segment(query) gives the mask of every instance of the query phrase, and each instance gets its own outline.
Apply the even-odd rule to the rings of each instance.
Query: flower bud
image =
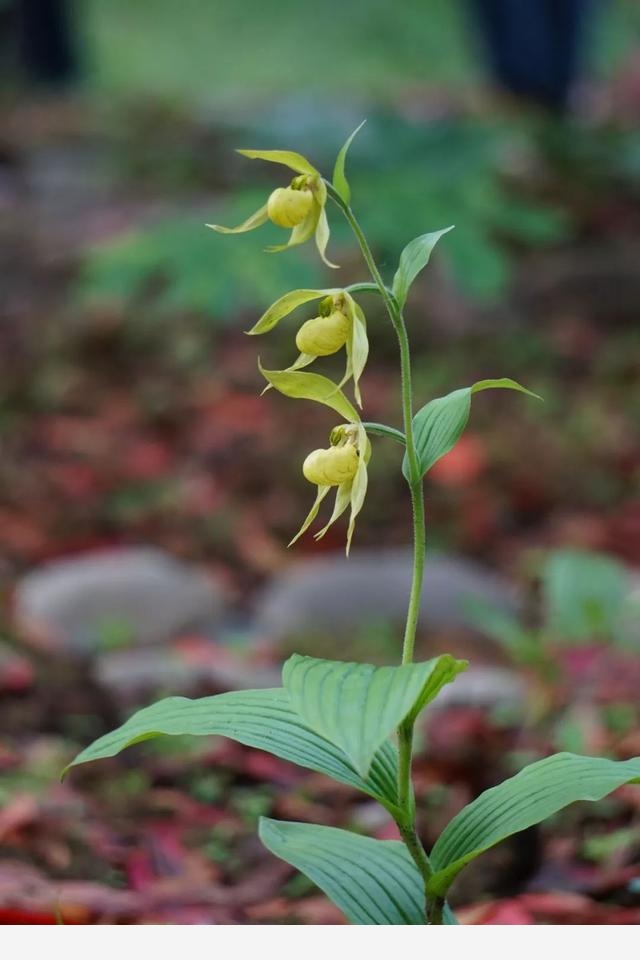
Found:
[[[303,464],[303,474],[308,481],[319,486],[334,486],[339,485],[353,478],[357,470],[359,460],[357,451],[353,445],[349,444],[343,446],[315,450],[308,455]]]
[[[338,310],[334,310],[329,316],[320,316],[306,321],[299,330],[296,336],[296,344],[301,353],[313,356],[325,356],[335,353],[346,343],[349,332],[349,321],[345,314]]]
[[[268,200],[267,210],[269,219],[275,224],[284,228],[292,228],[302,223],[311,209],[313,201],[313,196],[310,190],[305,188],[300,189],[286,188],[278,188],[272,192]]]

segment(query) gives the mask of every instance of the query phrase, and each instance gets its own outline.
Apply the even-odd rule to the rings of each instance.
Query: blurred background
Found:
[[[328,175],[338,147],[365,117],[348,159],[354,205],[388,279],[407,240],[455,223],[414,287],[408,307],[418,403],[484,378],[510,376],[545,397],[543,405],[501,390],[477,397],[467,433],[427,480],[429,561],[419,656],[451,651],[473,664],[425,715],[416,765],[421,830],[426,844],[461,806],[532,759],[563,749],[623,758],[640,754],[637,690],[640,679],[640,272],[640,8],[631,0],[326,1],[312,8],[292,2],[0,0],[0,278],[0,573],[4,602],[0,640],[0,923],[336,923],[341,917],[313,886],[267,853],[254,835],[258,814],[344,826],[383,838],[395,836],[382,809],[324,778],[223,740],[159,739],[58,780],[60,770],[82,746],[158,696],[279,685],[280,663],[291,651],[387,664],[397,660],[409,582],[410,513],[396,444],[375,441],[368,495],[348,565],[340,523],[317,545],[310,536],[286,551],[315,494],[300,472],[308,450],[325,445],[332,415],[262,390],[255,353],[272,369],[293,361],[295,325],[313,315],[303,309],[259,344],[243,334],[267,305],[291,288],[335,283],[308,246],[272,258],[261,253],[278,228],[225,239],[205,229],[205,222],[237,223],[261,204],[283,173],[240,158],[233,147],[297,149]],[[640,923],[640,799],[632,787],[597,805],[577,806],[487,855],[453,887],[461,919],[468,923]],[[367,420],[400,424],[396,344],[375,298],[363,298],[373,346],[363,385]],[[335,213],[330,216],[341,285],[365,278],[354,244]]]

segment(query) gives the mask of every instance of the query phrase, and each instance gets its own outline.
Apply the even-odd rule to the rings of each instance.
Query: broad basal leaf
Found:
[[[453,226],[441,230],[424,234],[411,241],[404,249],[401,254],[398,268],[392,283],[392,291],[401,308],[406,301],[409,290],[418,273],[428,264],[431,253],[439,239],[445,234],[452,230]]]
[[[458,661],[446,654],[425,662],[394,667],[377,667],[372,665],[319,659],[294,655],[284,664],[283,683],[289,694],[292,708],[298,713],[305,725],[341,749],[361,775],[365,777],[375,753],[406,717],[413,716],[437,695],[440,689],[468,665],[465,661]]]
[[[444,896],[454,878],[469,861],[507,837],[543,821],[568,805],[581,800],[597,801],[626,783],[640,783],[640,758],[620,761],[561,753],[533,763],[501,784],[486,791],[454,817],[437,840],[430,857],[435,872],[429,884],[430,891]]]
[[[342,391],[335,383],[326,377],[312,373],[286,370],[282,371],[274,371],[266,370],[259,363],[259,369],[263,375],[274,388],[284,395],[292,398],[313,400],[328,406],[337,412],[347,421],[353,423],[358,423],[360,419],[359,415]]]
[[[336,828],[261,818],[259,832],[261,840],[271,852],[309,877],[338,907],[351,923],[361,925],[420,925],[425,923],[425,902],[422,878],[403,844],[397,841],[383,841],[361,836]]]
[[[443,456],[454,447],[465,428],[469,417],[471,401],[471,395],[490,388],[512,389],[540,399],[537,395],[508,378],[478,381],[470,387],[461,388],[443,397],[432,400],[416,413],[413,420],[416,450],[422,476]],[[410,480],[408,459],[405,454],[403,462],[403,475]]]
[[[336,191],[344,202],[348,205],[350,203],[351,191],[345,173],[345,162],[347,153],[353,140],[366,121],[362,121],[358,127],[352,132],[340,150],[337,156],[334,168],[332,180],[333,186]]]
[[[133,744],[162,735],[221,735],[310,769],[321,772],[368,794],[378,800],[389,809],[396,803],[396,753],[391,743],[384,744],[376,754],[367,778],[360,777],[346,757],[337,747],[306,727],[297,713],[292,710],[286,690],[280,689],[236,691],[194,700],[182,697],[170,697],[139,711],[117,729],[101,737],[79,754],[67,768],[91,761],[111,757]]]

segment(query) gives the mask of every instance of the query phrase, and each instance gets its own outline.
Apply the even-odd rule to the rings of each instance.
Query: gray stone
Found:
[[[398,626],[404,623],[412,573],[412,553],[408,548],[353,551],[349,559],[340,552],[297,564],[274,579],[259,598],[254,625],[257,632],[278,643],[287,643],[304,638],[352,638],[355,632],[380,625]],[[474,625],[466,607],[468,602],[481,601],[506,613],[517,615],[522,605],[517,588],[499,575],[474,562],[460,558],[437,555],[428,557],[425,579],[420,624],[421,628],[470,628]]]
[[[192,695],[209,690],[213,693],[230,690],[277,687],[281,685],[281,668],[247,663],[231,655],[223,656],[219,654],[207,661],[200,659],[191,660],[173,650],[158,650],[154,648],[125,650],[101,654],[95,662],[94,675],[101,686],[110,691],[118,703],[128,704],[141,702],[151,695]]]
[[[92,552],[52,562],[35,569],[22,578],[16,588],[13,612],[18,629],[35,642],[80,654],[111,647],[132,644],[162,644],[174,637],[193,631],[212,632],[219,623],[222,610],[221,588],[201,570],[184,563],[158,549],[146,547],[125,547],[109,550]]]
[[[524,711],[528,694],[526,681],[512,669],[492,666],[471,666],[468,670],[458,676],[454,681],[443,688],[428,709],[444,709],[460,707],[469,707],[492,711],[499,710],[509,716],[521,716]]]

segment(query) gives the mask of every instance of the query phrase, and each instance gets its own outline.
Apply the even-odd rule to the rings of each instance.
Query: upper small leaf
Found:
[[[453,225],[444,229],[422,235],[412,240],[404,249],[401,254],[398,268],[392,283],[392,291],[401,308],[406,301],[409,290],[418,273],[426,266],[429,261],[431,253],[439,239],[445,234],[452,230]]]
[[[286,396],[293,398],[314,400],[330,407],[342,416],[348,422],[357,423],[361,420],[359,415],[342,391],[334,382],[323,376],[312,373],[296,371],[271,371],[264,369],[259,363],[259,369],[263,375],[273,387]]]
[[[345,173],[345,164],[346,156],[352,141],[365,123],[364,119],[357,128],[350,135],[340,150],[337,156],[334,168],[332,182],[334,188],[346,205],[350,203],[351,192]]]
[[[523,387],[515,381],[507,378],[478,381],[470,387],[461,388],[443,397],[432,400],[417,412],[413,419],[415,443],[421,477],[443,456],[453,448],[464,431],[469,418],[471,398],[473,394],[487,389],[496,388],[512,389],[540,399],[537,395]],[[403,462],[403,472],[406,479],[410,480],[410,468],[406,453]]]
[[[429,882],[430,891],[443,897],[453,880],[466,864],[484,851],[506,838],[546,819],[570,804],[582,800],[597,801],[626,783],[640,783],[640,757],[622,761],[560,753],[536,762],[526,767],[515,776],[484,792],[452,819],[434,845],[430,858],[435,873]]]
[[[458,661],[446,654],[425,662],[394,667],[376,667],[372,665],[319,659],[294,654],[285,664],[283,670],[283,683],[289,694],[292,705],[307,726],[340,748],[361,774],[365,775],[377,750],[407,716],[413,717],[436,696],[440,689],[468,665],[465,661]]]

